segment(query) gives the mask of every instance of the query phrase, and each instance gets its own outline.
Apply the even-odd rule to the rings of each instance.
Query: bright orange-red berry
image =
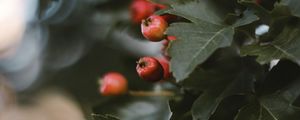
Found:
[[[158,60],[161,65],[162,65],[163,69],[163,74],[164,72],[163,78],[166,79],[170,78],[171,76],[170,69],[169,60],[164,58],[159,58]]]
[[[168,26],[168,24],[164,19],[163,17],[156,15],[152,15],[146,19],[142,21],[141,27],[142,33],[144,37],[151,41],[156,42],[163,40],[165,36],[165,32]]]
[[[156,82],[162,80],[163,76],[163,67],[156,58],[152,57],[143,57],[141,58],[140,58],[137,64],[136,69],[139,76],[143,79],[150,82]]]
[[[132,4],[131,2],[130,10],[132,21],[137,24],[140,24],[142,20],[147,18],[151,15],[156,11],[156,5],[155,5],[152,3],[146,0],[133,0]]]
[[[108,72],[110,73],[106,73],[99,82],[100,82],[101,86],[100,87],[100,93],[104,96],[108,96],[121,95],[126,93],[128,89],[128,85],[127,80],[123,75],[117,72]]]

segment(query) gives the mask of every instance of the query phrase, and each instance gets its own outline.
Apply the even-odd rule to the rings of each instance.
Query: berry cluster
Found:
[[[148,10],[147,7],[146,7],[142,8],[134,8],[134,6],[131,7],[133,21],[135,20],[136,16],[147,16],[149,17],[144,17],[141,21],[141,30],[144,37],[150,41],[154,42],[158,42],[163,41],[162,44],[163,42],[162,54],[166,57],[161,58],[149,57],[143,57],[138,61],[136,69],[140,77],[146,81],[155,82],[162,80],[165,80],[170,78],[171,74],[169,70],[169,60],[170,58],[166,52],[169,45],[169,41],[174,40],[177,38],[174,36],[167,36],[165,33],[169,23],[170,22],[176,19],[176,16],[170,15],[169,14],[163,15],[155,15],[153,11],[151,11],[153,13],[149,16],[144,14],[137,14],[137,12],[133,12],[137,9],[142,9],[146,11]],[[131,5],[135,5],[140,1],[148,2],[149,6],[147,6],[151,8],[150,4],[155,7],[159,9],[158,10],[167,8],[167,6],[159,4],[152,4],[145,0],[135,0]],[[149,11],[146,13],[150,13],[150,8]]]
[[[166,52],[169,45],[169,41],[175,40],[177,38],[174,36],[167,36],[165,33],[169,23],[175,20],[176,20],[176,16],[171,15],[167,14],[161,15],[155,15],[154,13],[156,10],[167,9],[168,7],[164,5],[160,4],[151,3],[145,0],[134,0],[132,3],[131,7],[131,11],[132,21],[136,23],[141,23],[141,31],[144,37],[150,41],[154,42],[158,42],[162,41],[163,45],[162,52],[163,56],[166,56],[163,58],[145,57],[139,58],[141,59],[137,62],[137,66],[136,68],[137,72],[141,78],[147,81],[154,82],[170,78],[171,75],[169,69],[169,60],[170,58]]]
[[[167,51],[170,41],[176,40],[176,36],[166,36],[165,32],[170,22],[176,21],[177,17],[173,15],[168,14],[160,15],[155,15],[155,11],[168,8],[167,6],[160,4],[153,3],[146,0],[133,0],[130,6],[131,19],[134,24],[141,24],[141,31],[144,37],[150,41],[154,42],[158,42],[162,41],[163,46],[162,51],[162,57],[154,57],[148,56],[140,58],[137,63],[136,70],[139,76],[144,80],[150,82],[156,82],[169,79],[171,75],[169,68],[169,62],[170,58]],[[132,93],[127,91],[127,80],[121,73],[111,72],[104,75],[103,78],[99,81],[100,85],[100,93],[105,96],[116,95],[120,95],[126,93]]]

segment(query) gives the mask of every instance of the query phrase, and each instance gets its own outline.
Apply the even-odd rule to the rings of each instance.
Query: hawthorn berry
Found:
[[[166,59],[170,59],[170,58],[167,52],[169,45],[169,41],[165,39],[165,40],[162,41],[162,45],[163,44],[161,49],[161,53]]]
[[[177,20],[177,16],[169,14],[164,14],[160,16],[164,19],[166,20],[164,21],[167,21],[169,23]],[[168,7],[168,6],[161,4],[155,4],[156,8],[156,10],[158,10],[167,9]]]
[[[169,70],[169,60],[164,58],[159,58],[158,60],[161,65],[162,65],[163,69],[163,74],[164,72],[163,78],[166,79],[170,78],[171,74]]]
[[[142,33],[144,37],[151,41],[156,42],[163,40],[165,36],[164,33],[166,30],[168,26],[168,24],[163,18],[163,17],[156,15],[152,15],[146,19],[142,21],[141,27]]]
[[[133,2],[131,4],[130,9],[131,17],[132,21],[136,24],[140,24],[143,19],[145,19],[151,15],[156,11],[156,5],[155,5],[152,3],[146,0],[133,0]]]
[[[167,36],[167,40],[171,41],[176,40],[176,36]]]
[[[166,48],[169,46],[169,42],[177,39],[176,38],[175,36],[167,36],[165,40],[162,41],[163,47]],[[164,50],[165,50],[165,49],[164,48]]]
[[[100,93],[104,96],[111,96],[125,94],[127,92],[128,86],[127,79],[121,74],[117,72],[109,72],[105,74],[99,82],[100,84]]]
[[[167,36],[166,38],[162,43],[163,45],[161,51],[162,51],[162,55],[168,60],[170,60],[170,56],[169,56],[167,51],[169,46],[170,41],[176,40],[176,37],[174,36]]]
[[[143,79],[150,82],[155,82],[160,81],[163,77],[164,73],[163,75],[163,67],[157,59],[153,57],[142,57],[142,59],[141,57],[137,63],[136,69],[139,76]]]
[[[161,50],[164,51],[168,48],[169,42],[168,40],[164,40],[162,41],[162,45],[163,45]]]

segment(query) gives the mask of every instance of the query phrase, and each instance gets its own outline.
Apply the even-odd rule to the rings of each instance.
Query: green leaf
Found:
[[[300,93],[299,89],[300,85],[300,80],[299,76],[300,68],[297,64],[287,60],[282,60],[274,67],[273,67],[266,77],[265,81],[260,85],[261,89],[258,89],[255,96],[250,96],[249,98],[250,103],[241,109],[239,113],[236,117],[236,120],[298,120],[300,116],[300,108],[293,105],[296,99],[299,97]]]
[[[191,111],[190,112],[193,103],[199,95],[200,94],[191,94],[190,92],[186,92],[182,95],[184,96],[177,97],[179,98],[172,99],[169,101],[169,105],[172,112],[172,116],[171,116],[170,120],[183,120],[190,119],[192,118]]]
[[[190,73],[201,63],[205,61],[214,51],[221,47],[225,47],[230,45],[232,41],[233,37],[234,29],[230,27],[225,27],[208,23],[203,21],[201,24],[185,23],[177,23],[173,24],[169,27],[167,32],[169,35],[173,35],[177,37],[177,40],[173,42],[169,52],[172,57],[171,62],[171,70],[177,81],[183,80],[183,79],[187,78]]]
[[[215,112],[211,117],[210,120],[232,120],[234,119],[236,115],[242,107],[246,105],[247,101],[247,97],[244,95],[232,95],[234,96],[230,96],[222,100],[222,101],[217,108]]]
[[[202,20],[213,24],[222,25],[223,21],[223,17],[224,19],[226,14],[225,14],[220,11],[213,5],[209,1],[205,0],[196,0],[192,2],[188,2],[184,4],[174,4],[170,6],[174,9],[169,9],[168,13],[180,16],[192,21],[193,22],[198,22],[198,20]]]
[[[172,9],[166,11],[166,12],[180,16],[192,21],[192,23],[175,23],[170,25],[167,31],[167,35],[173,35],[177,37],[176,41],[172,42],[171,46],[169,50],[170,56],[172,57],[171,62],[171,70],[174,76],[178,82],[188,77],[197,66],[205,61],[213,52],[219,48],[230,46],[232,42],[234,33],[234,27],[245,25],[257,20],[258,18],[254,15],[252,11],[246,11],[241,19],[238,19],[232,26],[225,25],[223,20],[226,14],[219,9],[215,8],[214,4],[204,0],[197,0],[199,1],[190,2],[183,4],[178,4],[172,5]]]
[[[275,119],[273,120],[298,120],[300,116],[300,109],[292,105],[292,104],[296,99],[299,95],[300,93],[298,89],[300,86],[300,84],[298,83],[293,87],[289,88],[287,91],[279,92],[275,94],[268,96],[262,97],[260,100],[262,107],[267,110],[270,115]]]
[[[250,9],[254,10],[256,15],[257,15],[261,18],[263,18],[263,19],[267,17],[267,18],[271,16],[269,16],[270,12],[270,11],[260,5],[257,5],[254,0],[238,0],[238,4],[239,3],[243,5],[248,7],[248,9]]]
[[[274,119],[274,117],[266,110],[268,109],[263,108],[259,103],[258,101],[254,101],[254,102],[247,105],[242,108],[239,112],[235,118],[235,120],[276,120],[278,119]]]
[[[243,17],[239,19],[235,22],[233,26],[237,27],[246,25],[258,20],[260,19],[255,15],[253,11],[247,10],[245,12],[244,10]]]
[[[219,105],[222,101],[224,99],[227,97],[234,95],[241,94],[249,93],[252,91],[253,85],[254,76],[253,76],[248,72],[250,71],[243,69],[245,70],[241,70],[238,74],[236,78],[226,79],[220,79],[220,81],[219,85],[216,84],[213,88],[206,90],[194,103],[192,110],[193,118],[198,120],[208,120],[211,116],[216,110]]]
[[[239,71],[240,63],[241,63],[241,59],[238,55],[235,48],[230,47],[225,47],[227,48],[223,48],[219,49],[212,54],[208,59],[208,60],[195,69],[189,77],[180,83],[184,88],[192,89],[196,92],[201,92],[214,87],[222,82],[226,81],[226,79],[229,79],[234,78]]]
[[[222,57],[216,57],[214,60],[210,58],[208,63],[205,63],[201,66],[205,68],[201,68],[199,72],[197,72],[198,77],[194,76],[192,81],[190,78],[184,81],[183,84],[185,88],[189,88],[190,86],[194,87],[198,86],[198,89],[202,89],[203,93],[194,103],[192,109],[192,114],[194,119],[205,120],[210,119],[215,112],[222,101],[226,98],[233,95],[241,95],[253,92],[254,90],[254,80],[256,80],[256,72],[259,72],[260,66],[252,59],[235,57],[231,55],[227,54],[223,52],[225,50],[219,50],[221,51],[219,55],[225,55]],[[209,65],[210,67],[205,66]],[[224,57],[228,57],[224,59]],[[217,62],[211,62],[216,61]],[[211,56],[214,57],[216,56]],[[214,116],[217,117],[219,116]]]
[[[296,81],[300,74],[300,67],[295,63],[289,60],[283,59],[279,61],[276,66],[272,67],[273,68],[269,71],[268,72],[267,76],[265,76],[265,78],[257,88],[256,91],[256,93],[260,96],[268,95],[274,93],[279,90],[285,87],[286,87],[293,82]]]
[[[249,45],[247,46],[242,47],[241,52],[242,56],[243,55],[258,56],[256,60],[261,64],[265,64],[269,62],[274,59],[279,59],[285,57],[286,57],[284,53],[279,50],[274,47],[270,45],[266,45],[262,46],[258,45]]]
[[[260,103],[251,103],[240,110],[239,114],[237,115],[235,120],[298,120],[300,116],[300,109],[292,105],[293,103],[297,98],[300,94],[299,87],[300,87],[300,83],[299,79],[295,82],[291,84],[286,89],[282,89],[279,91],[275,93],[270,95],[264,96],[258,99]]]
[[[274,120],[298,120],[300,116],[300,111],[299,107],[294,106],[293,104],[298,97],[299,97],[300,93],[299,89],[300,85],[299,73],[300,69],[298,65],[296,64],[290,64],[292,63],[288,61],[284,61],[279,63],[278,64],[275,68],[275,70],[271,72],[268,78],[273,78],[273,80],[280,79],[284,79],[285,82],[281,82],[284,86],[280,87],[280,89],[276,89],[278,90],[272,94],[260,96],[259,99],[261,106],[267,110],[274,118],[277,118]],[[269,79],[269,82],[267,81],[270,85],[266,86],[266,85],[263,87],[272,87],[272,84]],[[290,72],[286,72],[289,71],[290,69]]]
[[[298,0],[281,0],[281,2],[280,3],[288,7],[293,15],[299,17],[300,17],[300,1]]]
[[[245,46],[241,48],[241,54],[244,55],[258,56],[257,59],[258,62],[262,64],[269,62],[274,59],[276,59],[287,58],[299,63],[300,55],[300,48],[298,47],[300,44],[300,29],[297,27],[290,27],[286,26],[282,32],[276,37],[274,41],[266,45],[253,45]]]
[[[259,104],[250,104],[252,105],[248,105],[242,108],[239,112],[235,119],[236,120],[259,120],[260,110],[261,110]]]

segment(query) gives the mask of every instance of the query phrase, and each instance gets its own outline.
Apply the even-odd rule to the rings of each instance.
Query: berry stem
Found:
[[[132,96],[144,96],[142,97],[151,96],[158,96],[171,97],[175,96],[175,93],[171,91],[157,91],[159,92],[151,91],[129,91],[128,94]]]

